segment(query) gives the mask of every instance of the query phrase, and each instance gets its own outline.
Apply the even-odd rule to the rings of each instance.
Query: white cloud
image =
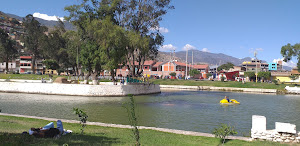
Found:
[[[202,51],[205,52],[210,52],[207,48],[203,48]]]
[[[196,49],[197,48],[189,44],[187,44],[181,49],[185,51],[188,50]]]
[[[281,60],[279,57],[278,59],[274,59],[273,62],[276,63],[279,61],[282,61],[282,65],[285,66],[292,67],[292,68],[297,66],[297,63],[296,63],[291,60],[287,62],[284,62],[282,57]]]
[[[167,44],[169,45],[163,45],[162,48],[161,46],[159,50],[161,51],[165,51],[176,50],[177,48],[171,44]]]
[[[63,17],[59,17],[54,15],[55,16],[48,16],[47,14],[43,14],[36,12],[32,15],[35,17],[50,21],[58,21],[57,18],[61,19],[63,22],[64,18]]]
[[[170,31],[166,28],[162,27],[158,27],[154,28],[150,28],[151,31],[153,31],[157,30],[161,33],[168,33]]]

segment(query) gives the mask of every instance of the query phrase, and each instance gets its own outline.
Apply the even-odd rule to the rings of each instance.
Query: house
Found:
[[[31,67],[32,65],[32,56],[20,56],[20,64],[19,73],[23,74],[26,73],[30,72],[31,73],[33,72]],[[42,62],[42,60],[36,60],[35,66],[36,72],[43,72],[44,68]]]
[[[176,72],[176,76],[185,76],[186,67],[188,72],[192,69],[196,69],[204,73],[208,73],[209,69],[209,66],[207,65],[192,65],[190,64],[186,65],[186,63],[179,62],[176,60],[172,61],[158,62],[154,60],[148,60],[144,62],[143,73],[143,74],[148,76],[152,75],[159,76],[170,76],[168,75],[172,72]],[[126,65],[124,66],[120,64],[118,69],[116,71],[119,77],[120,76],[126,76],[129,74],[129,70]]]
[[[284,72],[271,72],[271,76],[272,80],[278,80],[280,82],[291,82],[290,75],[291,77],[291,72],[290,71],[286,71]]]
[[[247,72],[250,71],[255,72],[256,70],[256,68],[258,72],[263,71],[268,71],[269,69],[269,64],[267,63],[263,63],[261,62],[263,61],[254,59],[250,61],[246,61],[242,63],[242,67],[246,67],[245,68]]]
[[[17,61],[8,62],[8,72],[18,72],[19,70],[19,65],[18,67],[19,63],[19,60],[15,60]],[[2,62],[1,64],[0,62],[0,72],[5,72],[6,68],[6,62]]]

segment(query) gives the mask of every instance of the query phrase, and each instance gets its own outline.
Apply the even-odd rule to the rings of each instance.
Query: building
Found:
[[[31,73],[33,72],[31,67],[32,65],[32,57],[30,56],[20,56],[20,64],[19,73],[23,74],[26,73]],[[42,60],[38,60],[40,59],[36,60],[35,66],[36,72],[40,72],[43,73],[44,68],[42,62]]]
[[[8,63],[8,72],[16,72],[14,73],[19,72],[19,60],[15,60],[17,61],[9,62]],[[6,68],[6,62],[2,62],[1,64],[0,62],[0,72],[5,72]]]
[[[269,67],[268,65],[269,71],[278,71],[283,70],[282,61],[278,61],[277,63],[269,63]]]
[[[172,72],[176,72],[176,76],[185,76],[185,75],[186,67],[188,72],[192,69],[196,69],[201,72],[204,73],[208,73],[209,71],[209,66],[207,65],[193,65],[180,62],[179,62],[175,60],[173,61],[159,62],[152,60],[147,60],[149,61],[145,61],[143,69],[143,74],[149,76],[149,75],[162,76],[170,76],[168,75]],[[129,70],[126,65],[124,66],[120,65],[118,69],[117,70],[117,74],[120,76],[126,76],[129,74]]]
[[[254,59],[250,61],[246,61],[242,63],[242,67],[245,67],[247,73],[248,72],[250,71],[255,72],[256,70],[256,68],[258,72],[263,71],[268,71],[269,69],[269,64],[267,63],[262,63],[262,61],[260,60],[256,60]]]
[[[285,72],[271,72],[271,76],[272,80],[278,80],[280,82],[291,82],[290,75],[291,77],[291,72],[287,71]]]

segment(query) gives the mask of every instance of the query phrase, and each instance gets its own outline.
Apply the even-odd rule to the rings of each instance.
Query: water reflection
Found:
[[[139,120],[139,125],[151,126],[205,132],[210,132],[221,123],[227,123],[236,127],[240,133],[248,133],[251,128],[251,119],[252,115],[263,115],[267,117],[267,129],[274,129],[275,122],[282,122],[293,123],[300,127],[300,116],[297,114],[300,113],[300,100],[299,96],[291,95],[250,94],[243,93],[221,92],[197,91],[173,91],[171,92],[163,92],[159,94],[135,97],[137,104],[137,112]],[[69,96],[48,95],[30,94],[0,93],[0,109],[5,113],[9,113],[68,119],[74,119],[78,118],[72,112],[72,107],[77,107],[86,110],[89,116],[89,121],[96,121],[108,123],[128,124],[127,114],[121,104],[128,101],[128,97],[91,97]],[[240,105],[223,106],[218,103],[225,95],[240,102]]]

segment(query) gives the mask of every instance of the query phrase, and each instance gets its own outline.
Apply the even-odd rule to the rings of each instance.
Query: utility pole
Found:
[[[257,71],[258,73],[257,68],[257,59],[256,55],[257,57],[257,52],[255,50],[254,55],[254,56],[256,60],[256,75],[255,73],[256,77],[256,84],[257,82]]]
[[[193,65],[193,49],[192,51],[192,67]]]
[[[186,55],[186,65],[185,78],[187,81],[187,60],[188,54],[188,50],[187,48]]]

